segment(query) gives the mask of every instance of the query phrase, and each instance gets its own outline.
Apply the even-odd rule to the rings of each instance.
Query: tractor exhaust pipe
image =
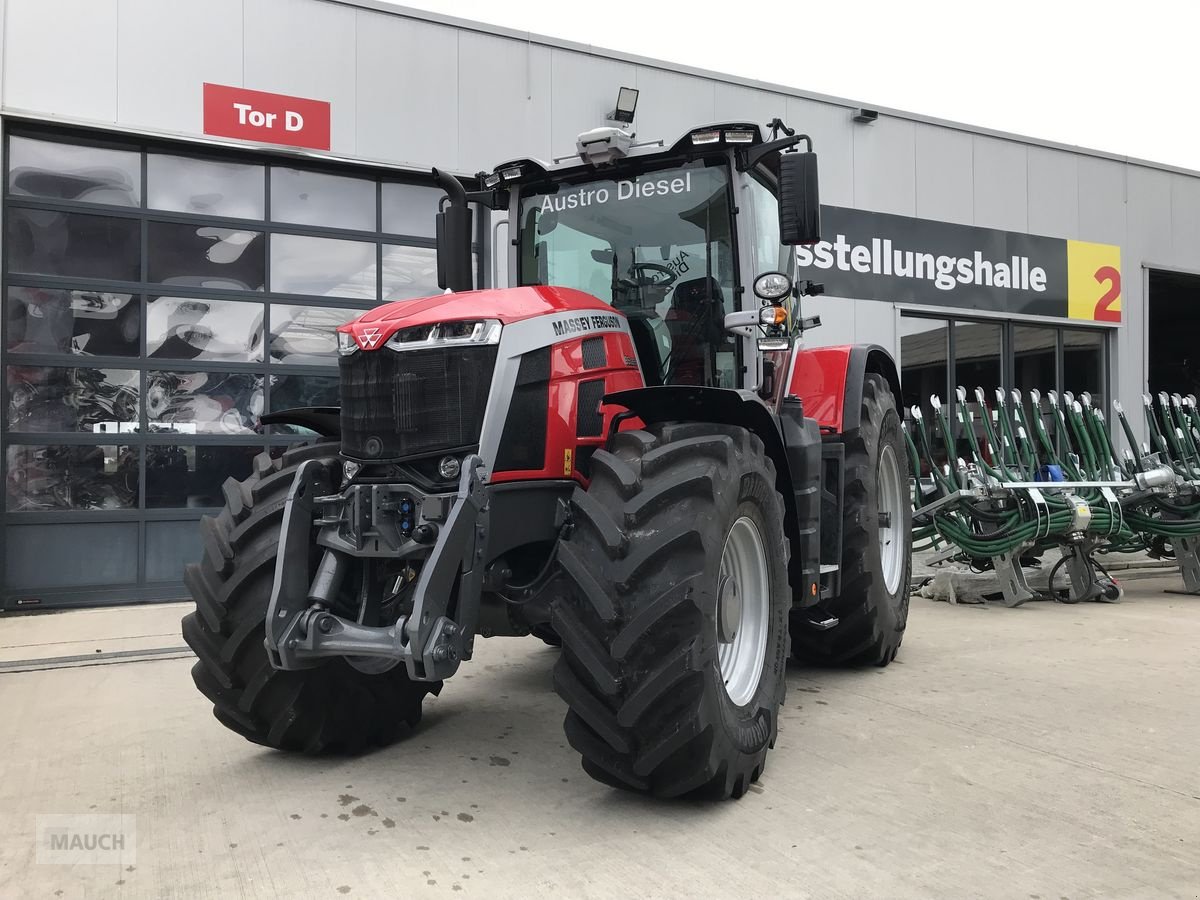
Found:
[[[460,181],[452,175],[434,168],[432,173],[437,183],[446,193],[436,217],[436,243],[438,283],[440,288],[454,292],[469,291],[473,289],[472,257],[473,229],[473,212],[467,204],[466,192]]]

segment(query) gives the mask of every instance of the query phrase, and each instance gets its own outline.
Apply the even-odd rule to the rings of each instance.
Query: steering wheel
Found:
[[[667,265],[650,262],[638,262],[631,265],[631,272],[636,279],[622,278],[618,282],[629,287],[652,287],[665,288],[677,281],[678,275],[674,269]]]

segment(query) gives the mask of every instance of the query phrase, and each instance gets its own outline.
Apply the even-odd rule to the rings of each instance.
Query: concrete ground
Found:
[[[394,747],[358,759],[303,759],[265,751],[220,728],[188,677],[188,658],[131,662],[120,656],[122,624],[138,649],[175,647],[178,606],[0,619],[0,664],[25,661],[0,677],[0,897],[468,897],[1009,897],[1049,900],[1086,897],[1196,897],[1200,890],[1200,598],[1164,594],[1177,578],[1133,582],[1122,605],[1031,603],[1019,609],[964,607],[915,598],[905,648],[889,669],[835,672],[792,667],[779,741],[762,780],[740,803],[657,802],[611,790],[588,779],[561,735],[562,706],[548,685],[555,652],[534,641],[483,640],[477,657],[430,703],[420,733]],[[137,830],[135,866],[65,866],[36,864],[33,830],[37,813],[133,813]],[[62,669],[28,662],[52,655],[77,659]],[[102,665],[79,665],[98,649]]]

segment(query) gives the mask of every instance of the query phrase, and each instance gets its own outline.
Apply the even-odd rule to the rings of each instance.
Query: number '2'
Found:
[[[1096,271],[1094,275],[1096,281],[1100,284],[1109,283],[1109,288],[1099,299],[1094,310],[1094,321],[1120,322],[1121,317],[1120,309],[1113,309],[1112,304],[1121,296],[1121,278],[1120,271],[1112,266],[1103,266]]]

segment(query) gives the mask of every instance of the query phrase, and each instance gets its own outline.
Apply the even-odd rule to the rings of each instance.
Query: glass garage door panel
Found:
[[[174,445],[151,445],[146,448],[146,504],[148,508],[212,508],[224,505],[221,486],[228,477],[243,480],[250,475],[254,456],[263,451],[261,446]]]
[[[1090,331],[1069,329],[1063,329],[1063,353],[1064,391],[1069,391],[1077,396],[1086,391],[1092,395],[1092,403],[1108,413],[1104,389],[1104,333],[1097,330]]]
[[[137,356],[140,352],[141,314],[139,299],[135,294],[82,289],[78,290],[61,290],[32,287],[10,287],[7,292],[6,309],[6,349],[11,353],[66,354],[114,356]]]
[[[257,421],[263,410],[263,394],[264,376],[251,373],[205,372],[154,372],[147,372],[146,391],[146,412],[150,433],[253,435],[256,431]]]
[[[292,365],[335,365],[337,360],[336,328],[362,314],[362,309],[331,308],[302,305],[272,304],[271,309],[271,335],[270,354],[273,362]]]
[[[382,290],[383,299],[387,301],[435,296],[442,291],[437,284],[436,250],[429,248],[393,245],[385,245],[383,249]]]
[[[141,206],[140,152],[85,146],[14,136],[9,139],[9,163],[8,186],[12,195],[132,207]]]
[[[371,232],[376,231],[376,182],[372,180],[274,166],[271,171],[271,218],[276,222]]]
[[[7,408],[6,426],[10,433],[44,432],[84,432],[96,434],[130,433],[138,430],[140,374],[137,370],[66,367],[23,366],[9,364],[6,368]]]
[[[265,284],[265,243],[261,232],[191,224],[150,222],[148,226],[148,277],[150,281],[173,285],[182,288],[187,286],[226,290],[261,291]]]
[[[428,238],[435,238],[435,226],[439,203],[444,193],[440,188],[430,186],[395,183],[383,183],[382,188],[382,230],[387,233]]]
[[[374,301],[378,295],[376,255],[377,247],[375,243],[287,234],[273,234],[271,240],[271,291],[279,293],[367,299]]]
[[[91,445],[38,445],[10,444],[6,450],[6,507],[9,512],[133,509],[138,506],[138,448],[129,446]]]
[[[152,153],[147,158],[148,206],[154,209],[221,217],[263,219],[265,215],[265,166]]]
[[[7,210],[6,234],[9,271],[34,275],[89,278],[123,281],[140,280],[140,223],[138,219],[78,212],[11,208]]]
[[[238,300],[223,300],[166,296],[147,298],[147,356],[151,358],[256,363],[263,361],[265,304]]]

